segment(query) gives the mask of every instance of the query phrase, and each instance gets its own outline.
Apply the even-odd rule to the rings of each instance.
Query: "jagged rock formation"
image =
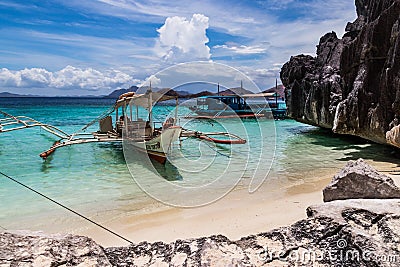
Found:
[[[195,239],[179,240],[168,244],[162,242],[150,243],[144,242],[126,247],[120,247],[102,248],[86,237],[70,236],[61,239],[53,237],[0,233],[0,266],[187,266],[324,266],[328,267],[335,266],[398,266],[400,259],[400,251],[398,245],[400,241],[400,200],[363,200],[338,200],[307,208],[308,218],[297,222],[290,226],[280,228],[261,234],[245,237],[237,241],[232,241],[221,235]]]
[[[332,129],[336,133],[356,135],[380,143],[387,143],[400,147],[399,138],[399,131],[392,131],[400,122],[400,0],[355,0],[358,17],[355,22],[346,25],[346,34],[340,40],[334,32],[327,34],[321,38],[317,50],[317,58],[301,55],[293,57],[281,68],[281,79],[287,90],[288,113],[290,117],[306,123]]]
[[[45,267],[56,266],[108,266],[112,266],[106,256],[102,248],[91,239],[87,237],[69,235],[63,236],[59,235],[51,236],[35,233],[0,233],[0,267],[13,266],[41,266]]]
[[[106,249],[108,256],[110,252],[114,257],[109,260],[117,266],[123,266],[122,262],[127,265],[138,263],[138,259],[145,264],[152,264],[158,261],[169,263],[176,266],[183,264],[191,266],[312,266],[312,264],[320,266],[339,266],[345,264],[344,266],[397,266],[396,262],[392,263],[380,262],[376,259],[362,258],[363,252],[378,255],[400,255],[396,243],[399,237],[399,228],[394,226],[400,222],[399,216],[387,214],[387,210],[382,210],[382,206],[391,205],[397,207],[396,211],[399,215],[399,201],[386,201],[366,200],[360,201],[351,200],[347,201],[340,201],[340,208],[332,202],[324,205],[335,207],[321,215],[316,215],[328,207],[318,206],[309,209],[310,218],[298,222],[289,227],[280,228],[269,232],[232,241],[223,236],[215,236],[193,240],[180,241],[170,244],[159,243],[155,244],[144,243],[139,247],[114,248]],[[349,258],[338,259],[339,254],[344,252],[358,254],[359,258]],[[373,236],[368,233],[374,231],[381,233]],[[362,206],[369,206],[373,211],[365,210]],[[364,205],[362,201],[367,201],[369,205]]]
[[[183,241],[179,240],[171,244],[159,243],[148,244],[148,243],[122,248],[107,248],[106,252],[112,264],[118,266],[147,266],[153,264],[158,264],[162,266],[283,266],[358,266],[398,266],[400,259],[400,251],[398,245],[400,238],[400,200],[346,200],[342,201],[335,201],[308,208],[309,218],[300,221],[288,227],[284,227],[265,233],[246,237],[236,241],[232,241],[223,236],[217,236]]]
[[[323,191],[323,198],[325,202],[336,200],[351,199],[385,199],[396,198],[400,199],[400,189],[396,186],[391,178],[385,175],[379,173],[372,167],[363,160],[361,159],[353,162],[353,161],[348,162],[346,166],[337,174],[336,174],[331,182]]]
[[[321,40],[317,50],[318,58],[302,55],[291,58],[290,62],[285,64],[281,71],[281,79],[286,88],[286,95],[289,116],[302,122],[327,128],[332,128],[337,104],[342,100],[341,78],[339,74],[340,63],[339,59],[343,49],[343,41],[337,38],[336,34],[333,32],[325,35]]]

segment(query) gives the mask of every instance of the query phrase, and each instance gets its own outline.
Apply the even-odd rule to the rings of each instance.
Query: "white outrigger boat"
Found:
[[[123,142],[133,149],[147,153],[150,158],[164,164],[171,150],[173,144],[182,137],[191,137],[200,139],[211,142],[223,144],[243,144],[247,141],[234,134],[222,132],[212,133],[205,133],[184,129],[180,126],[176,125],[178,113],[178,99],[174,96],[170,96],[152,91],[151,88],[145,93],[139,94],[132,92],[122,94],[111,108],[92,121],[77,132],[72,134],[68,134],[62,130],[52,125],[46,124],[25,116],[14,116],[5,112],[0,110],[0,113],[5,117],[0,120],[0,133],[34,127],[39,127],[60,138],[47,150],[39,154],[44,160],[59,148],[72,145],[79,144],[104,142],[109,143],[115,142],[119,144]],[[153,122],[153,107],[156,103],[175,99],[175,110],[174,117],[169,117],[157,128],[155,127],[156,123]],[[99,121],[99,131],[89,133],[85,132],[88,127]],[[146,119],[140,118],[139,113],[139,108],[144,108],[147,112]],[[113,124],[111,114],[115,112],[115,124]],[[211,136],[224,136],[224,139],[218,139]]]
[[[147,152],[149,157],[161,163],[165,163],[167,156],[171,149],[171,146],[180,138],[182,131],[182,127],[176,125],[177,119],[178,98],[154,92],[150,90],[144,94],[136,94],[132,92],[121,95],[115,104],[116,116],[116,126],[113,130],[118,136],[122,136],[125,143],[140,151]],[[153,119],[152,111],[154,104],[160,102],[173,99],[176,101],[175,114],[174,118],[170,117],[162,124],[162,127],[156,128]],[[112,124],[111,116],[103,118],[100,122],[100,132],[109,132]],[[148,112],[148,119],[144,120],[139,117],[139,107],[145,108]],[[122,114],[119,118],[119,108],[122,108]],[[135,106],[136,112],[133,111]]]

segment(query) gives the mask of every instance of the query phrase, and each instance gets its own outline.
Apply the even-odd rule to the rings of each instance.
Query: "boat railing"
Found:
[[[119,129],[124,130],[127,137],[134,139],[142,139],[146,137],[146,130],[148,122],[142,120],[140,121],[131,121],[127,122],[125,126],[123,121],[117,123],[117,130]]]
[[[253,110],[258,110],[256,111],[261,110],[265,111],[267,110],[271,110],[271,108],[269,104],[248,104],[249,108],[251,108]]]

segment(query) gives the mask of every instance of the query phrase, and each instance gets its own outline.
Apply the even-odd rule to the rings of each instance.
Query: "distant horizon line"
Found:
[[[41,95],[29,94],[13,93],[8,91],[4,91],[0,92],[0,98],[16,98],[20,97],[29,98],[29,97],[34,98],[40,97],[57,98],[63,98],[61,97],[70,98],[106,98],[108,97],[117,91],[122,90],[128,90],[131,88],[118,88],[120,89],[115,89],[111,92],[109,94],[99,95]],[[170,90],[174,90],[176,92],[183,91],[181,92],[186,92],[190,94],[198,94],[196,93],[190,93],[189,91],[181,90],[177,90],[170,88]],[[232,88],[228,88],[221,92],[232,89],[241,88],[239,87],[234,87]],[[269,88],[262,91],[262,92],[276,88],[275,86],[270,88]],[[205,90],[201,92],[207,92],[214,93],[214,92],[207,90]],[[242,89],[249,91],[252,93],[255,93],[253,92],[244,88]],[[283,86],[283,84],[278,84],[278,86]],[[165,89],[167,88],[163,88],[161,89]],[[114,97],[109,97],[112,98]]]

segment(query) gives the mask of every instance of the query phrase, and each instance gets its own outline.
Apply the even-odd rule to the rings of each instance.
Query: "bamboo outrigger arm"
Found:
[[[247,141],[237,135],[231,133],[225,132],[212,132],[206,133],[184,129],[183,130],[181,134],[181,137],[187,137],[196,138],[215,143],[220,144],[245,144]],[[212,136],[223,136],[229,138],[227,139],[219,139]]]
[[[8,132],[23,129],[35,127],[39,127],[58,137],[63,139],[69,137],[70,135],[58,128],[54,126],[48,124],[42,123],[29,117],[25,116],[14,116],[5,112],[0,109],[0,113],[6,118],[0,119],[0,132]]]
[[[110,133],[104,134],[97,133],[83,134],[77,134],[71,135],[71,138],[69,138],[64,141],[60,140],[55,142],[49,149],[41,153],[40,156],[41,158],[45,159],[53,153],[57,149],[62,147],[74,145],[79,144],[93,143],[104,142],[110,143],[111,142],[116,142],[120,143],[123,141],[121,137],[111,132]]]
[[[77,133],[69,134],[55,126],[43,123],[29,117],[25,116],[14,116],[4,111],[0,110],[0,114],[2,114],[5,118],[0,119],[0,133],[8,132],[30,128],[39,127],[48,132],[60,138],[60,140],[56,141],[49,149],[41,153],[40,155],[44,160],[58,148],[71,145],[78,144],[90,143],[95,142],[122,142],[122,139],[112,133],[105,134],[91,133],[83,133],[86,129],[100,119],[104,117],[113,112],[115,107],[113,107],[78,131]]]

